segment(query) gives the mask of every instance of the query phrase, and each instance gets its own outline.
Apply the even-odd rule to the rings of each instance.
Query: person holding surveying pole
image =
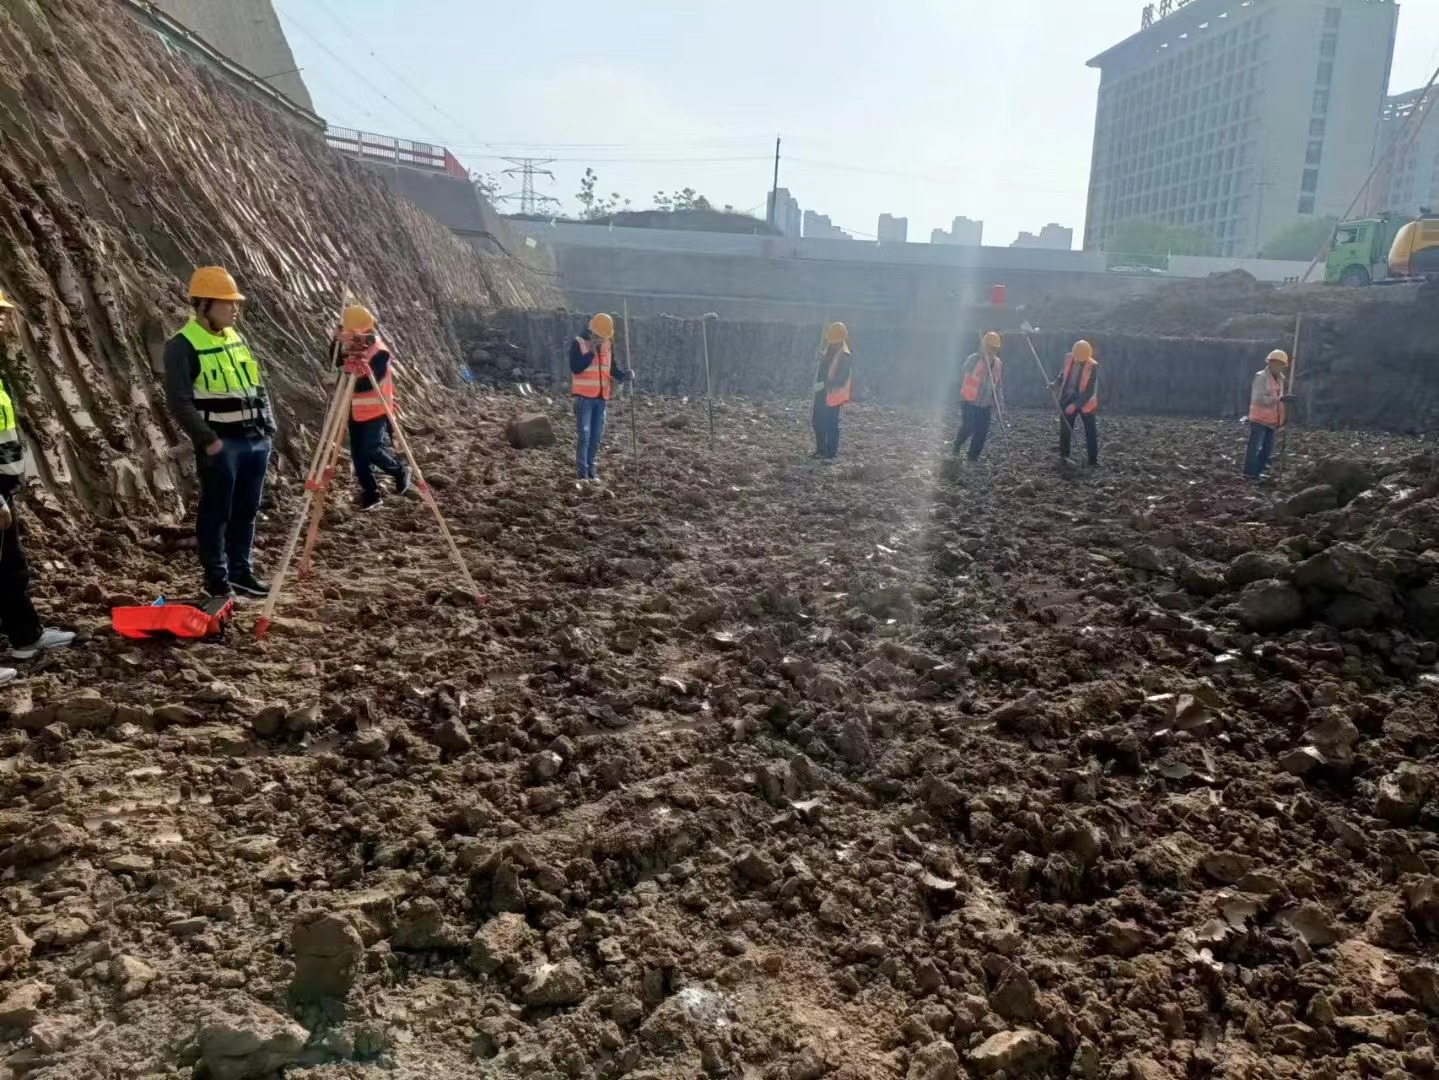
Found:
[[[1265,368],[1254,375],[1252,382],[1248,417],[1250,431],[1244,470],[1246,477],[1257,481],[1265,471],[1274,452],[1276,433],[1284,427],[1287,419],[1287,406],[1293,397],[1286,392],[1286,376],[1289,366],[1289,355],[1282,350],[1276,349],[1267,356]]]
[[[993,409],[998,405],[1002,409],[1003,362],[999,356],[1002,340],[998,332],[990,331],[983,335],[979,352],[970,355],[962,365],[960,393],[961,424],[953,445],[953,453],[957,457],[969,441],[968,461],[978,462],[988,436]]]
[[[840,410],[852,398],[853,358],[850,348],[847,327],[842,322],[833,322],[826,327],[817,359],[812,420],[816,443],[816,451],[812,456],[822,459],[834,459],[838,453],[840,437]]]
[[[1098,436],[1096,415],[1098,406],[1098,365],[1092,345],[1084,339],[1076,342],[1065,359],[1061,375],[1050,387],[1057,393],[1061,416],[1059,453],[1062,461],[1068,461],[1073,431],[1076,421],[1082,422],[1084,427],[1088,464],[1093,467],[1098,465]]]
[[[613,361],[612,347],[615,329],[613,317],[606,313],[598,313],[591,318],[586,330],[571,342],[569,353],[577,437],[577,476],[580,481],[600,481],[595,464],[605,425],[607,402],[612,397],[612,382],[628,382],[633,374]]]

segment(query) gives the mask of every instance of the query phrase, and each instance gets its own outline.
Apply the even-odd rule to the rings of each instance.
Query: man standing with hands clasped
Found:
[[[606,313],[598,313],[591,318],[586,329],[570,343],[569,355],[577,437],[577,478],[581,481],[599,481],[597,457],[605,426],[607,403],[612,394],[614,382],[627,382],[633,374],[614,360],[611,349],[615,330],[613,317]]]
[[[260,504],[275,427],[259,366],[234,326],[243,299],[232,276],[218,265],[196,269],[188,288],[194,315],[167,343],[164,353],[166,395],[171,414],[194,443],[200,489],[197,517],[197,538],[207,596],[264,598],[270,586],[254,574],[251,557],[256,515]]]

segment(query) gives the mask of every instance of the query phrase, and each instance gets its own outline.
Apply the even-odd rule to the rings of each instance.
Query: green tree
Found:
[[[617,212],[630,206],[630,200],[623,199],[619,192],[613,192],[606,198],[598,195],[596,191],[598,180],[597,174],[592,169],[587,167],[581,181],[580,190],[576,197],[581,207],[581,218],[585,220],[597,220],[610,217]]]
[[[1129,261],[1131,256],[1156,258],[1177,255],[1210,256],[1219,254],[1219,247],[1213,236],[1203,230],[1143,219],[1131,219],[1117,225],[1112,238],[1105,246],[1112,257],[1122,262]],[[1133,261],[1143,262],[1142,257]]]
[[[1299,218],[1283,229],[1270,237],[1261,250],[1261,257],[1271,259],[1302,261],[1313,259],[1321,249],[1327,247],[1339,222],[1336,216],[1312,218]]]
[[[500,194],[500,188],[497,179],[492,175],[471,171],[470,180],[479,192],[487,201],[494,203]]]
[[[706,197],[697,193],[695,189],[688,187],[668,194],[660,190],[654,196],[655,207],[661,211],[672,212],[687,210],[713,210],[712,205]]]

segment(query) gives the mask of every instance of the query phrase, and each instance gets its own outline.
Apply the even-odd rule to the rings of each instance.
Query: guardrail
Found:
[[[345,128],[329,127],[326,132],[326,142],[332,149],[367,160],[382,161],[445,172],[462,179],[468,179],[468,173],[448,149],[442,146]]]

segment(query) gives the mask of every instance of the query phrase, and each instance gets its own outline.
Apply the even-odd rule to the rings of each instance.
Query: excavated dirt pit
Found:
[[[450,432],[421,433],[428,469],[490,601],[479,611],[462,596],[423,506],[406,497],[373,514],[332,511],[313,578],[289,592],[269,639],[253,642],[249,608],[226,645],[134,645],[103,630],[109,602],[188,593],[194,555],[177,531],[135,522],[63,549],[34,534],[42,606],[92,630],[83,647],[44,659],[11,694],[0,769],[0,1077],[475,1077],[1133,1077],[1400,1077],[1432,1075],[1439,996],[1439,856],[1433,771],[1439,494],[1432,461],[1403,439],[1302,432],[1280,487],[1305,494],[1286,511],[1238,479],[1239,424],[1104,418],[1104,468],[1060,472],[1049,417],[1025,415],[977,468],[943,466],[938,420],[862,407],[847,411],[841,460],[813,462],[804,410],[723,404],[711,452],[701,404],[649,403],[635,470],[622,408],[613,413],[602,491],[574,486],[563,402],[553,408],[560,445],[521,453],[502,444],[502,421],[529,403],[487,396]],[[264,561],[272,566],[297,490],[291,482],[263,524]],[[1377,470],[1316,461],[1331,454],[1396,463]]]

